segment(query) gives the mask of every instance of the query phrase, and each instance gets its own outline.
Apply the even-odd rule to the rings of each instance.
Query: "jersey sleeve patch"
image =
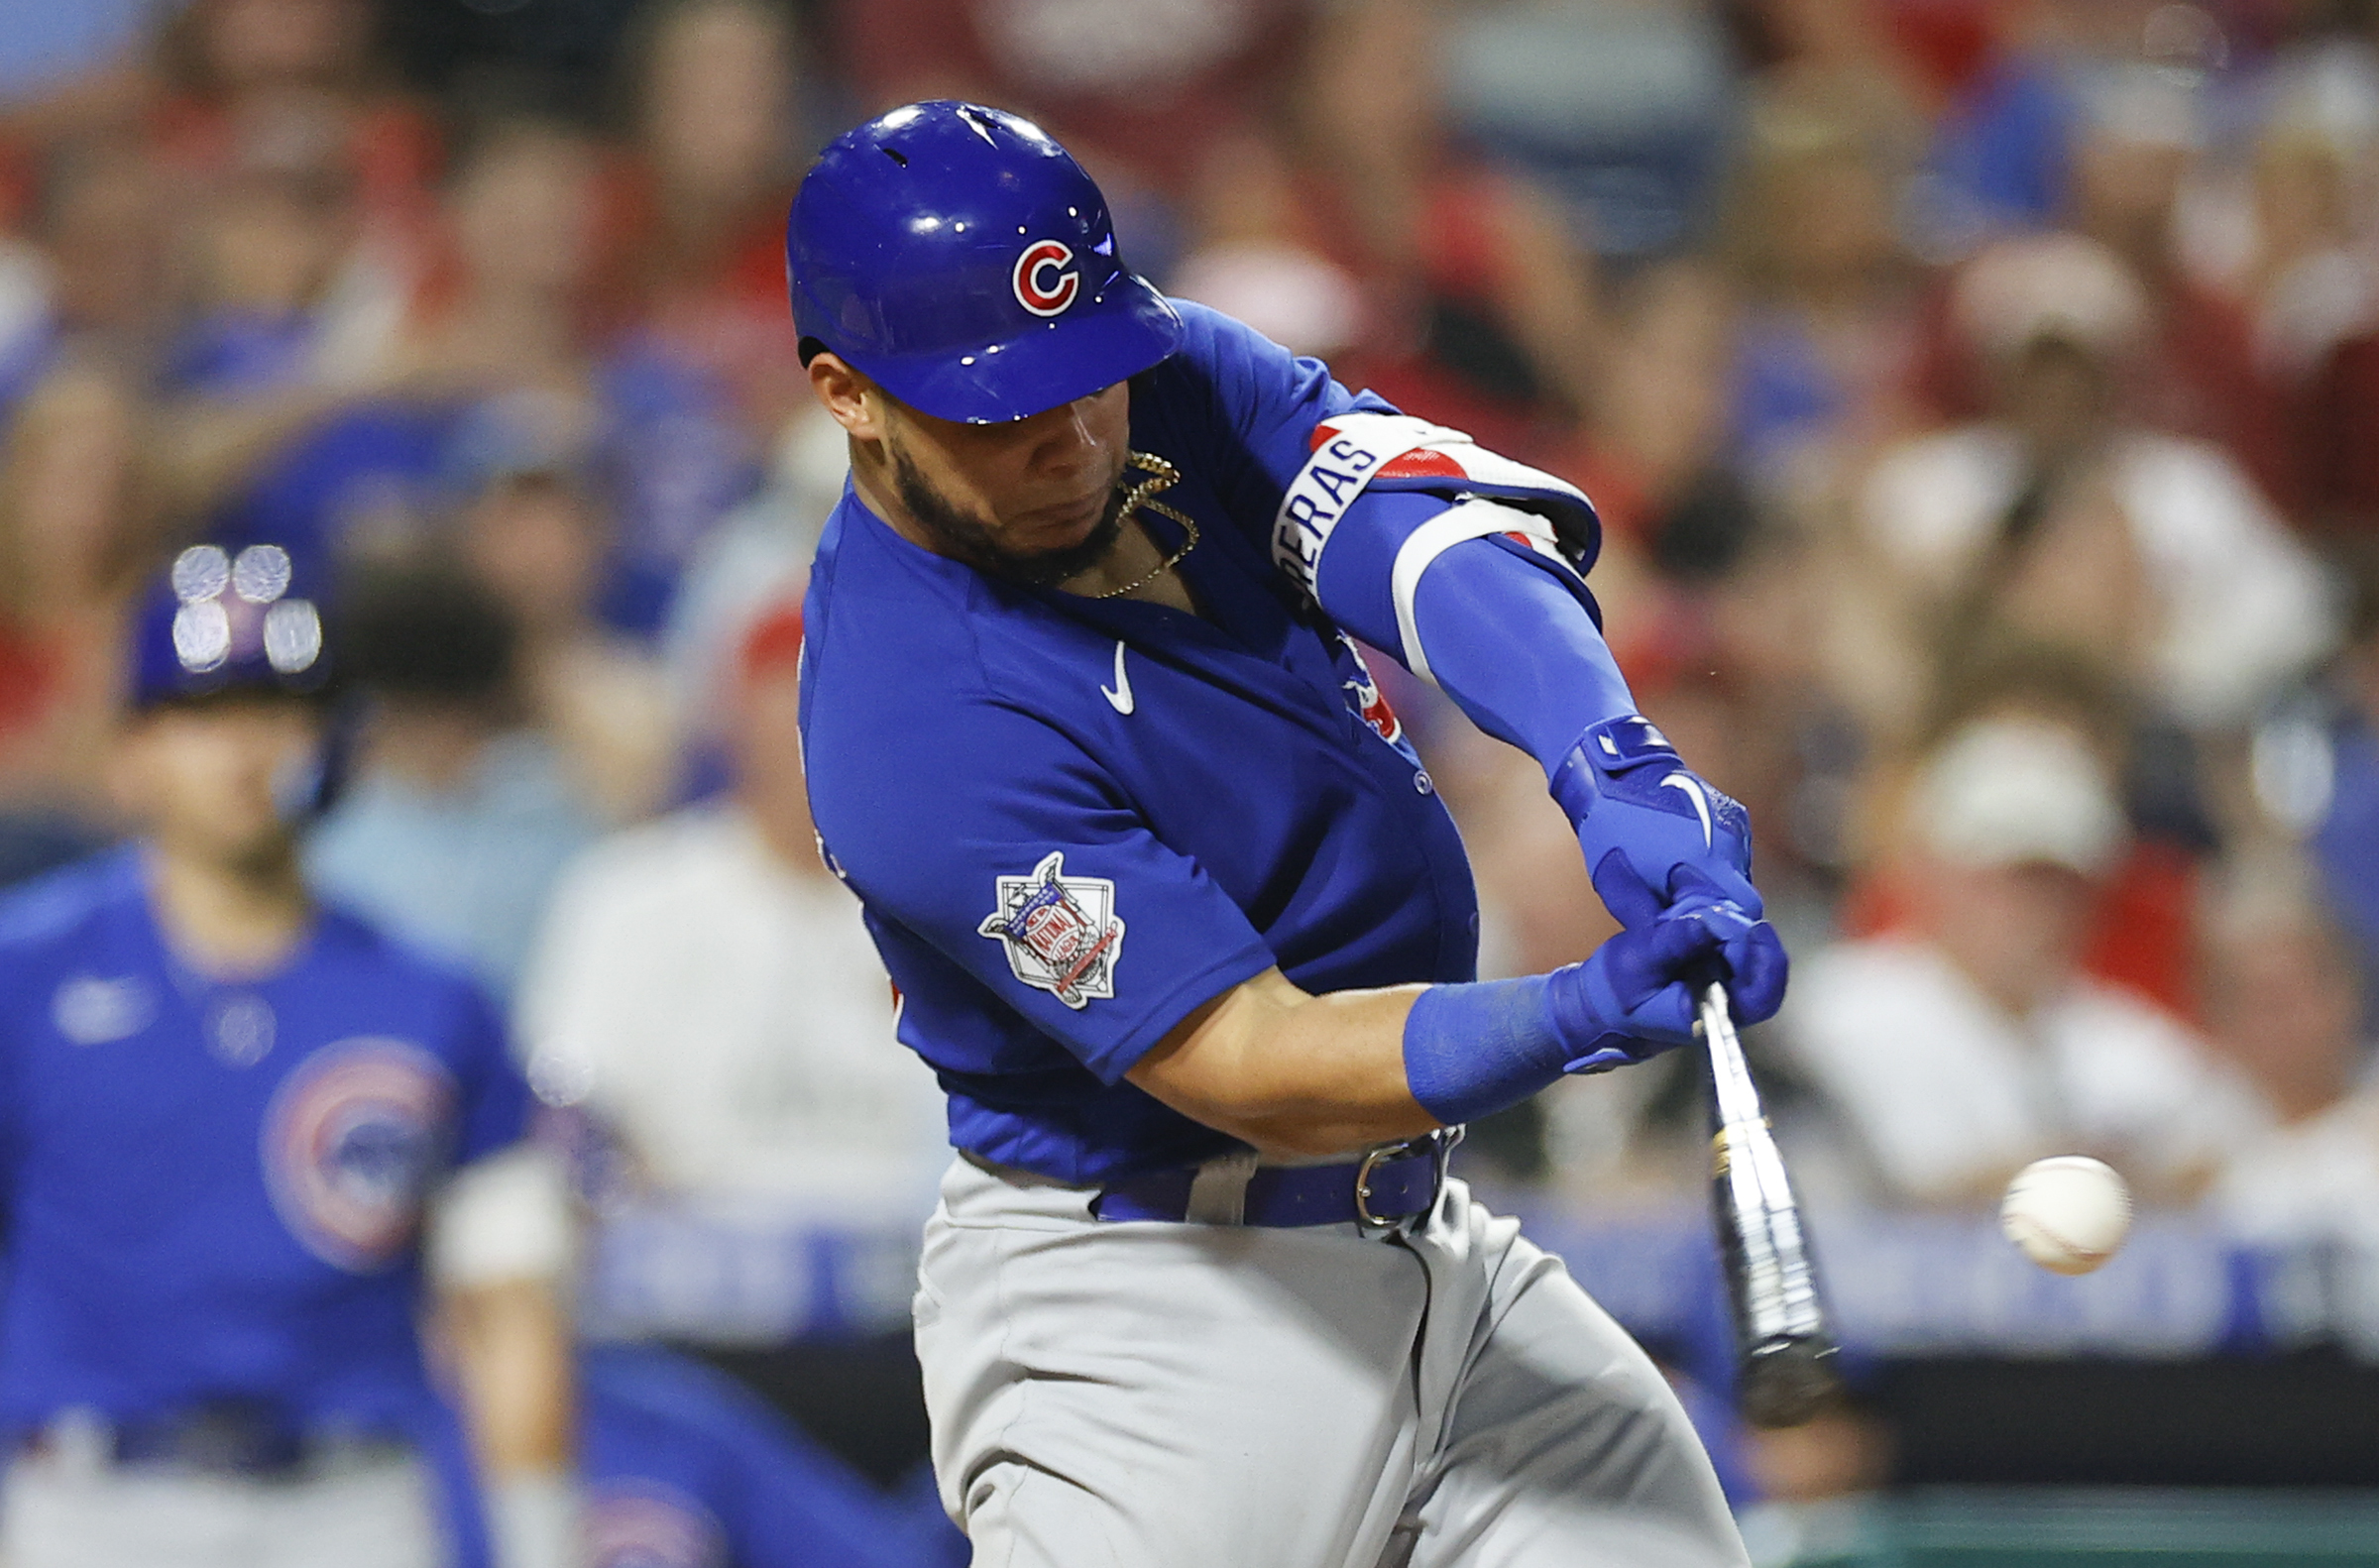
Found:
[[[977,927],[977,935],[1000,942],[1012,973],[1023,984],[1052,993],[1069,1008],[1082,1010],[1090,1000],[1113,998],[1125,925],[1115,911],[1115,882],[1106,878],[1065,876],[1063,851],[1051,851],[1027,875],[995,877],[995,908]]]

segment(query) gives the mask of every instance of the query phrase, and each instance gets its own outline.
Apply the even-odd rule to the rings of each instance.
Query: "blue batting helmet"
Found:
[[[973,423],[1006,422],[1065,404],[1149,369],[1177,351],[1181,320],[1155,287],[1128,271],[1120,260],[1106,201],[1078,163],[1040,128],[1012,114],[967,103],[935,100],[897,108],[834,141],[802,181],[787,223],[787,254],[792,309],[806,359],[821,348],[841,357],[904,402],[935,416]]]
[[[230,691],[262,690],[309,696],[322,690],[329,674],[321,617],[312,600],[299,594],[291,555],[277,544],[254,544],[234,551],[212,543],[183,548],[142,608],[136,631],[130,697],[135,707],[144,708]]]

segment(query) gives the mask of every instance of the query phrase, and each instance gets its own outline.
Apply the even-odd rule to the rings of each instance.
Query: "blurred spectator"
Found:
[[[1310,0],[843,0],[831,7],[840,49],[857,94],[869,112],[926,98],[967,98],[1026,113],[1043,124],[1097,172],[1112,194],[1118,184],[1177,190],[1215,138],[1253,115],[1290,54],[1297,23],[1315,7]]]
[[[2074,156],[2071,219],[2074,228],[2110,249],[2147,292],[2136,379],[2127,390],[2131,414],[2152,428],[2212,443],[2227,452],[2282,508],[2293,511],[2300,500],[2280,404],[2255,348],[2252,319],[2239,304],[2200,283],[2184,267],[2178,245],[2177,209],[2185,181],[2204,151],[2206,106],[2198,79],[2164,64],[2113,67],[2092,76]]]
[[[460,559],[503,604],[519,635],[516,662],[522,696],[532,721],[567,757],[582,796],[614,822],[634,819],[658,805],[671,781],[677,735],[660,670],[637,646],[602,625],[594,615],[612,529],[596,489],[588,409],[570,400],[525,391],[484,402],[465,420],[453,445],[454,480],[465,497],[459,519]]]
[[[465,160],[450,201],[458,267],[448,287],[424,299],[421,347],[433,362],[499,387],[534,386],[588,403],[616,527],[602,599],[604,619],[640,637],[658,629],[685,564],[726,510],[749,492],[753,478],[747,441],[732,424],[724,386],[634,340],[604,343],[615,301],[605,296],[600,162],[591,141],[555,123],[515,119],[496,126]]]
[[[798,165],[795,155],[801,136],[790,14],[768,0],[663,0],[647,9],[629,49],[637,157],[625,168],[614,218],[629,241],[628,269],[637,326],[669,354],[720,379],[757,429],[771,429],[795,409],[810,406],[786,300],[784,226]]]
[[[1499,451],[1542,455],[1548,431],[1592,406],[1600,343],[1590,258],[1572,240],[1556,213],[1533,190],[1464,151],[1445,115],[1440,80],[1448,42],[1438,7],[1426,0],[1379,0],[1359,7],[1325,6],[1314,20],[1291,102],[1291,127],[1303,178],[1298,210],[1304,229],[1299,238],[1363,282],[1367,336],[1339,368],[1350,385],[1367,384],[1407,410],[1457,426]]]
[[[2062,203],[2066,170],[2066,146],[2073,110],[2054,56],[2024,37],[2020,16],[2042,9],[1992,5],[1986,13],[1988,38],[1982,62],[1942,113],[1931,159],[1947,212],[1934,216],[1949,243],[1991,228],[2049,221]]]
[[[173,298],[170,253],[171,233],[166,183],[149,149],[128,138],[114,137],[61,146],[44,159],[31,230],[44,255],[38,280],[42,303],[26,313],[10,358],[11,390],[21,390],[62,346],[80,346],[140,364],[156,349],[170,326],[167,310]]]
[[[392,238],[415,233],[427,216],[427,196],[442,152],[439,128],[427,110],[396,91],[375,46],[378,8],[371,0],[195,0],[165,27],[161,42],[161,97],[149,125],[150,140],[183,179],[206,179],[267,154],[268,160],[334,168],[356,182],[366,221]]]
[[[323,375],[273,388],[274,396],[194,399],[179,418],[180,453],[188,487],[204,498],[228,494],[227,526],[240,535],[270,539],[326,559],[400,552],[414,544],[448,503],[445,481],[460,418],[477,398],[516,387],[540,387],[556,396],[593,400],[586,347],[597,267],[596,157],[584,138],[545,121],[512,119],[493,123],[465,150],[446,191],[443,267],[415,281],[401,322]]]
[[[1917,343],[1916,274],[1895,233],[1893,205],[1903,172],[1882,134],[1829,108],[1772,97],[1756,104],[1748,131],[1732,235],[1750,305],[1737,336],[1732,439],[1741,462],[1771,488],[1805,491],[1821,487],[1845,457],[1901,432],[1915,421],[1905,395]]]
[[[449,252],[444,272],[429,280],[416,304],[409,352],[443,364],[480,369],[511,383],[576,383],[585,373],[584,357],[608,302],[598,295],[603,261],[598,149],[590,139],[559,120],[512,115],[493,121],[460,151],[446,193],[443,228]]]
[[[354,241],[351,184],[337,171],[263,167],[240,171],[221,182],[195,222],[194,309],[167,356],[164,379],[168,389],[180,393],[237,398],[305,385],[317,379],[334,353],[355,353],[336,329],[326,331],[321,310]],[[387,304],[394,304],[394,292],[382,289]]]
[[[1186,219],[1193,241],[1172,273],[1169,291],[1234,315],[1299,354],[1330,359],[1360,342],[1368,326],[1367,306],[1359,280],[1308,236],[1300,214],[1302,199],[1297,173],[1278,138],[1252,129],[1225,137],[1214,145],[1191,186]]]
[[[1903,808],[1910,919],[1900,933],[1840,944],[1802,958],[1781,1024],[1798,1058],[1857,1133],[1873,1165],[1878,1198],[1903,1203],[1954,1203],[1992,1200],[2016,1168],[2049,1153],[2094,1152],[2116,1166],[2147,1200],[2189,1195],[2257,1119],[2252,1099],[2165,1013],[2080,972],[2096,888],[2121,851],[2124,829],[2108,769],[2078,730],[2057,720],[2003,711],[1958,728],[1925,757]]]
[[[249,405],[195,409],[183,421],[193,485],[240,489],[230,524],[242,535],[312,544],[352,557],[409,548],[453,500],[452,479],[467,472],[475,403],[527,388],[550,400],[574,403],[614,526],[598,602],[603,620],[639,637],[659,627],[685,562],[752,479],[745,443],[701,376],[632,341],[603,349],[606,320],[598,151],[585,136],[549,120],[497,120],[465,148],[446,195],[447,265],[424,281],[409,318],[378,361],[355,370],[353,379]]]
[[[103,821],[98,772],[119,683],[119,652],[128,594],[161,542],[141,460],[150,422],[122,376],[95,363],[68,361],[51,374],[19,409],[0,448],[0,876],[21,874],[91,843],[95,823]]]
[[[1613,289],[1587,429],[1571,456],[1580,479],[1595,501],[1609,539],[1627,553],[1653,550],[1671,511],[1690,499],[1699,482],[1732,470],[1727,460],[1731,365],[1736,349],[1737,301],[1723,273],[1698,259],[1685,259],[1647,268]],[[1629,597],[1619,571],[1607,576],[1597,561],[1597,596]],[[1750,521],[1739,514],[1733,521],[1738,547]],[[1626,571],[1626,555],[1614,564]]]
[[[2153,0],[2031,0],[1964,6],[1950,0],[1920,8],[1938,13],[1965,10],[1980,34],[1953,85],[1958,89],[1940,117],[1933,159],[1945,211],[1933,215],[1943,241],[1971,240],[1975,234],[2053,222],[2068,202],[2073,140],[2085,115],[2084,97],[2096,72],[2150,54],[2151,23],[2158,11],[2187,13],[2156,35],[2158,62],[2184,73],[2218,61],[2205,57],[2208,46],[2219,47],[2219,31],[2189,26],[2206,13]]]
[[[759,1204],[791,1221],[826,1213],[853,1223],[918,1219],[947,1156],[938,1098],[929,1076],[895,1049],[891,992],[859,922],[856,903],[819,861],[794,735],[800,638],[799,611],[787,606],[756,623],[743,645],[735,711],[737,781],[728,800],[683,811],[606,840],[575,864],[557,892],[518,1003],[539,1085],[584,1103],[617,1133],[638,1173],[657,1191],[692,1203]]]
[[[2334,673],[2339,708],[2328,747],[2325,809],[2310,835],[2309,851],[2323,880],[2325,898],[2356,947],[2372,1023],[2379,1024],[2379,549],[2365,548],[2356,558],[2354,602],[2346,648]]]
[[[1906,443],[1882,457],[1865,485],[1860,527],[1903,599],[1904,633],[1911,648],[1940,647],[1995,623],[2092,654],[2139,681],[2173,720],[2197,731],[2233,727],[2330,646],[2334,622],[2324,579],[2237,466],[2216,447],[2141,428],[2121,393],[2138,366],[2149,306],[2126,268],[2107,250],[2075,235],[2005,242],[1981,258],[1958,283],[1957,312],[1986,353],[1991,392],[1987,418]]]
[[[2224,1223],[2243,1237],[2277,1243],[2346,1238],[2379,1242],[2379,1089],[2368,1080],[2369,1060],[2355,960],[2344,939],[2292,870],[2265,870],[2225,890],[2209,912],[2205,928],[2207,1011],[2212,1042],[2261,1091],[2275,1122],[2232,1154],[2209,1197]]]
[[[1934,242],[1956,254],[1992,229],[2063,221],[2119,257],[2145,296],[2128,398],[2133,416],[2150,427],[2219,445],[2288,512],[2301,502],[2286,423],[2257,354],[2251,318],[2238,302],[2206,285],[2183,265],[2179,229],[2180,199],[2209,142],[2208,68],[2227,57],[2220,31],[2204,10],[2128,0],[2024,7],[2037,19],[2030,47],[1993,79],[1998,127],[1967,147],[1983,165],[1945,166],[1976,210],[1946,222],[1953,233]],[[1946,417],[1969,417],[1988,396],[1990,345],[1961,335],[1955,308],[1937,313],[1922,375],[1923,392]]]
[[[779,432],[767,485],[727,516],[693,557],[673,604],[661,644],[681,733],[694,747],[715,748],[722,740],[726,715],[733,706],[742,642],[756,620],[775,605],[798,602],[825,520],[842,496],[850,467],[845,432],[811,400]]]
[[[518,686],[519,631],[500,601],[469,577],[436,565],[391,567],[364,576],[343,593],[335,611],[346,678],[365,702],[355,736],[354,781],[317,830],[307,847],[308,873],[322,889],[432,952],[467,964],[500,998],[512,992],[555,880],[568,859],[597,837],[597,822],[570,786],[565,763],[545,736],[523,726]]]
[[[2370,258],[2366,254],[2375,125],[2341,124],[2319,102],[2282,102],[2262,129],[2254,156],[2255,252],[2245,283],[2254,311],[2259,364],[2286,389],[2299,389],[2337,344],[2370,329],[2379,300]]]
[[[733,724],[736,787],[725,803],[691,809],[605,841],[577,862],[558,891],[518,1003],[534,1080],[548,1096],[584,1105],[619,1142],[637,1197],[704,1216],[793,1233],[818,1225],[914,1234],[949,1155],[938,1087],[894,1040],[894,997],[850,896],[821,863],[807,806],[798,735],[800,614],[788,605],[754,624],[742,647]],[[827,1442],[886,1481],[924,1458],[922,1396],[905,1326],[859,1325],[871,1336],[854,1345],[749,1345],[746,1326],[724,1315],[710,1334],[689,1330],[686,1340],[777,1400]],[[822,1380],[821,1363],[839,1361],[851,1371]],[[849,1398],[852,1374],[864,1374],[863,1399]]]

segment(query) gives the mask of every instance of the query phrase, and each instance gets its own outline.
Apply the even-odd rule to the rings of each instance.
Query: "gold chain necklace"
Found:
[[[1167,460],[1149,453],[1128,452],[1127,466],[1149,470],[1149,476],[1136,484],[1122,503],[1121,515],[1128,520],[1134,512],[1144,508],[1177,522],[1186,532],[1180,547],[1135,582],[1087,597],[1101,600],[1127,595],[1145,587],[1180,564],[1199,543],[1200,530],[1194,519],[1179,509],[1153,499],[1157,494],[1181,482],[1180,471]]]

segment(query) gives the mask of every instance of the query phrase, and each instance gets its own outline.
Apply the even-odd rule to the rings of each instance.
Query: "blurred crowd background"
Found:
[[[2046,1153],[2096,1153],[2207,1245],[2335,1261],[2379,1237],[2379,5],[2362,0],[11,0],[0,8],[0,877],[29,876],[111,838],[99,768],[136,588],[188,543],[283,545],[326,598],[355,719],[349,787],[309,849],[325,889],[475,969],[511,1007],[541,1094],[567,1108],[599,1229],[584,1292],[591,1324],[704,1344],[825,1430],[883,1480],[922,1450],[911,1418],[869,1392],[899,1385],[909,1234],[944,1156],[931,1077],[889,1040],[890,1001],[850,906],[812,850],[792,724],[799,586],[844,470],[842,435],[809,402],[783,294],[782,214],[812,150],[867,113],[920,96],[964,96],[1038,117],[1102,180],[1134,268],[1332,364],[1340,377],[1582,484],[1606,524],[1594,585],[1643,708],[1754,815],[1758,879],[1797,964],[1786,1012],[1755,1042],[1822,1237],[1987,1210],[2013,1170]],[[1693,1225],[1707,1168],[1690,1062],[1562,1085],[1477,1133],[1464,1159],[1515,1201],[1588,1225]],[[1488,972],[1536,971],[1583,955],[1610,928],[1535,768],[1407,680],[1386,683],[1463,825],[1486,900]],[[1748,1462],[1746,1493],[1810,1496],[1893,1474],[1891,1421],[1873,1411]],[[2313,1310],[2301,1336],[2354,1338]]]

